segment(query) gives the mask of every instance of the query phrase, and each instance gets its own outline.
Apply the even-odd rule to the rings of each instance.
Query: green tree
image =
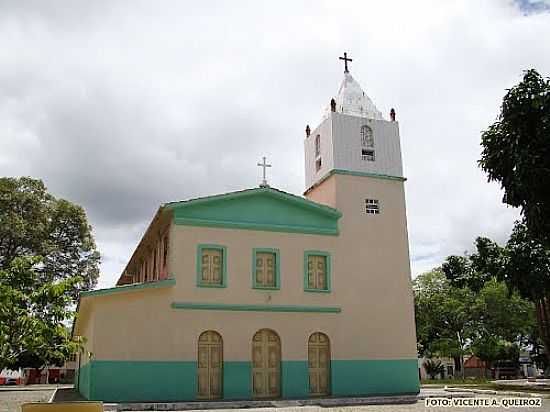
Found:
[[[469,276],[458,276],[449,281],[441,269],[436,269],[415,278],[414,285],[417,333],[420,354],[424,356],[444,356],[453,357],[456,371],[463,371],[462,364],[464,355],[471,352],[489,364],[499,360],[515,360],[502,357],[510,353],[509,347],[528,346],[534,326],[533,304],[520,296],[517,292],[510,290],[505,283],[493,277],[486,281],[477,293],[468,286],[473,278],[473,285],[477,287],[479,281],[483,276],[479,275],[474,268],[481,263],[472,263],[469,257],[458,259],[450,259],[454,268],[468,268],[464,271]],[[483,245],[489,244],[483,239]],[[453,285],[454,281],[461,286]]]
[[[491,368],[498,365],[499,361],[510,361],[519,366],[519,357],[520,351],[519,346],[517,343],[504,340],[494,336],[488,335],[474,341],[471,346],[472,353],[485,362]]]
[[[488,175],[488,181],[499,181],[505,192],[503,202],[514,207],[520,207],[526,223],[533,236],[550,246],[550,178],[550,81],[543,78],[535,69],[525,71],[522,81],[507,92],[503,99],[500,115],[495,123],[482,133],[482,152],[479,164]]]
[[[81,341],[72,339],[65,326],[65,322],[69,321],[74,314],[67,308],[71,299],[68,292],[81,280],[77,277],[47,282],[43,282],[37,269],[44,265],[42,261],[38,256],[33,258],[15,258],[7,269],[0,269],[0,345],[0,371],[4,368],[30,367],[41,368],[47,365],[56,365],[61,366],[66,358],[77,351],[81,345]]]
[[[505,259],[504,249],[496,243],[489,239],[482,237],[478,237],[475,242],[476,252],[470,255],[460,256],[450,255],[442,265],[442,271],[453,286],[461,288],[466,287],[475,292],[479,292],[485,285],[489,281],[494,278],[498,278],[502,276],[502,270]]]
[[[476,296],[472,309],[473,322],[476,326],[471,337],[471,349],[474,354],[491,365],[498,360],[508,360],[517,361],[519,354],[519,346],[527,347],[535,325],[533,304],[520,296],[517,292],[511,292],[505,283],[494,278],[487,282]]]
[[[15,258],[29,256],[42,256],[42,264],[35,270],[38,275],[39,285],[54,281],[79,277],[79,282],[73,283],[69,292],[75,301],[79,291],[92,289],[96,285],[99,272],[100,255],[96,248],[91,229],[83,208],[62,199],[58,199],[48,193],[42,181],[26,177],[19,178],[0,178],[0,269],[8,269]]]
[[[474,302],[474,294],[470,289],[453,287],[450,282],[438,268],[417,277],[413,283],[415,298],[415,311],[419,351],[422,356],[445,356],[454,358],[455,370],[463,371],[463,360],[474,325],[470,310]]]
[[[534,303],[535,307],[535,314],[540,338],[544,346],[547,359],[550,351],[550,248],[544,243],[534,237],[526,225],[517,221],[510,238],[506,245],[506,255],[505,268],[502,273],[502,277],[510,287],[518,291],[520,295]]]
[[[526,342],[535,324],[534,315],[534,307],[531,302],[523,298],[515,291],[510,291],[507,285],[503,282],[496,279],[491,279],[484,286],[477,295],[472,310],[477,320],[477,330],[487,335],[495,336],[507,341],[516,342]]]

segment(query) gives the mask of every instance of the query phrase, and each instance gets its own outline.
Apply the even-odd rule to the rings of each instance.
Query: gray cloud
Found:
[[[331,96],[336,93],[342,74],[337,58],[345,49],[353,56],[352,73],[383,113],[395,106],[400,123],[407,184],[408,215],[413,275],[439,264],[446,255],[470,249],[476,236],[485,235],[504,242],[518,213],[502,205],[499,187],[486,181],[478,166],[480,133],[495,119],[504,90],[520,80],[522,70],[533,67],[546,74],[550,73],[550,46],[541,40],[550,37],[550,13],[525,12],[525,3],[493,2],[395,2],[390,5],[360,2],[207,2],[197,5],[181,2],[53,2],[25,1],[0,3],[0,151],[0,175],[30,175],[43,178],[52,192],[85,206],[104,257],[101,286],[112,285],[160,203],[256,186],[261,176],[255,163],[265,154],[273,165],[269,177],[271,185],[296,193],[303,192],[303,130],[307,122],[314,127]]]

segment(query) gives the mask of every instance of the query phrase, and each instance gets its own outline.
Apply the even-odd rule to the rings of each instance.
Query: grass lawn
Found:
[[[421,380],[422,387],[427,388],[437,388],[446,386],[458,388],[482,389],[486,389],[498,391],[519,392],[526,392],[539,394],[545,397],[550,397],[550,388],[546,387],[498,384],[493,383],[488,379],[445,379],[443,380]]]
[[[434,385],[438,386],[465,385],[475,385],[486,384],[490,383],[490,380],[486,378],[477,378],[473,379],[468,378],[464,379],[451,379],[421,380],[421,385],[426,385],[430,386]]]

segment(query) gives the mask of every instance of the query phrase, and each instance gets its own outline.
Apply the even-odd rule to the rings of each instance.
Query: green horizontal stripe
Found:
[[[336,174],[347,175],[358,176],[371,177],[390,180],[402,181],[406,181],[406,178],[397,176],[383,174],[370,172],[365,172],[353,171],[342,169],[335,169],[328,173],[330,174]]]
[[[234,221],[203,219],[179,217],[174,217],[174,224],[180,225],[214,227],[231,228],[280,232],[293,233],[299,233],[325,235],[330,235],[335,236],[339,234],[338,228],[328,228],[308,226],[271,224],[265,223],[253,223]]]
[[[313,188],[318,186],[334,174],[367,177],[397,181],[404,181],[408,180],[404,177],[383,174],[370,172],[364,172],[354,171],[342,169],[333,169],[328,172],[315,183],[308,188],[303,194],[307,194]]]
[[[205,310],[232,311],[272,312],[288,312],[311,313],[340,313],[342,308],[338,307],[301,306],[291,305],[256,305],[234,304],[201,303],[192,302],[175,302],[170,305],[174,309]]]
[[[175,279],[166,279],[152,282],[148,282],[115,287],[113,288],[101,289],[81,292],[80,297],[99,296],[108,295],[118,293],[147,289],[153,289],[173,286],[177,283]]]

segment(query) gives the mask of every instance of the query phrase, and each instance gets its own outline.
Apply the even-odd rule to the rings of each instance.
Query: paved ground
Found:
[[[550,411],[550,399],[548,399],[541,408],[526,407],[520,408],[489,408],[467,407],[426,407],[423,400],[410,404],[384,405],[355,406],[327,408],[321,407],[309,406],[285,408],[276,408],[216,410],[216,412],[490,412],[502,411],[511,412],[523,412]],[[500,396],[491,397],[502,401]]]
[[[511,412],[550,411],[550,398],[543,398],[540,407],[534,405],[521,407],[503,407],[481,407],[471,406],[475,402],[485,401],[489,403],[496,402],[502,405],[506,399],[514,398],[524,402],[536,402],[533,397],[525,396],[482,394],[477,394],[469,392],[454,393],[450,394],[442,389],[431,389],[422,389],[419,396],[420,400],[414,402],[395,404],[358,405],[333,407],[323,406],[295,406],[296,401],[273,401],[276,407],[231,409],[216,409],[215,412],[425,412],[462,412],[502,411]],[[460,402],[463,406],[441,407],[434,406],[430,407],[426,406],[424,398],[448,397],[452,394],[453,398],[446,398],[447,402]],[[186,412],[205,412],[205,408],[199,409],[187,408]],[[338,401],[345,401],[354,402],[353,398]],[[141,412],[148,408],[140,409],[136,408],[135,411]],[[108,407],[112,407],[115,405],[105,405]],[[395,399],[399,401],[404,399]]]
[[[55,386],[40,385],[40,388],[22,386],[18,387],[3,387],[0,391],[0,412],[20,412],[20,404],[28,402],[46,402],[49,400],[53,393]]]
[[[526,407],[493,407],[489,408],[465,406],[461,407],[426,407],[423,399],[413,403],[388,405],[345,406],[341,407],[299,406],[293,406],[291,402],[281,401],[276,403],[282,407],[234,409],[217,409],[216,412],[424,412],[464,412],[501,411],[511,412],[550,411],[550,398],[544,398],[541,407],[530,406]],[[37,385],[24,387],[0,387],[0,412],[20,412],[19,405],[26,402],[47,402],[51,397],[56,385]],[[495,399],[502,403],[504,399],[512,397],[511,395],[503,396],[465,393],[463,394],[453,394],[453,396],[465,396],[457,399],[461,402],[470,402],[474,399],[479,399],[483,398],[491,400]],[[420,395],[422,397],[430,397],[448,395],[441,389],[423,389]],[[522,397],[517,399],[529,400],[534,398]]]

